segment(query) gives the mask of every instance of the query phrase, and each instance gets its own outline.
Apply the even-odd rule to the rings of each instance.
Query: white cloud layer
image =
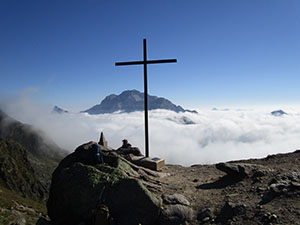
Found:
[[[271,110],[223,111],[201,110],[199,114],[187,113],[178,113],[162,110],[150,111],[150,155],[164,158],[168,164],[179,164],[186,165],[199,164],[267,156],[269,154],[293,151],[300,148],[300,114],[296,111],[287,111],[288,115],[277,117],[270,115]],[[93,115],[73,113],[67,114],[50,114],[51,109],[36,104],[29,97],[1,99],[1,108],[11,116],[22,122],[31,124],[43,130],[61,147],[72,151],[79,145],[90,140],[98,141],[102,130],[110,146],[116,148],[120,146],[123,139],[128,139],[130,143],[144,151],[144,119],[143,112],[123,113]],[[196,123],[189,125],[179,124],[183,115]]]

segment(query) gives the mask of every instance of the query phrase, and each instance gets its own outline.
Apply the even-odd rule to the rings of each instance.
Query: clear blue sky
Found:
[[[148,38],[148,59],[171,58],[178,58],[178,64],[152,65],[148,67],[150,94],[167,97],[175,103],[190,107],[201,107],[207,105],[270,104],[275,103],[300,104],[300,0],[196,0],[192,1],[162,0],[145,1],[141,0],[80,1],[76,0],[25,0],[0,0],[0,91],[1,95],[21,93],[27,90],[38,90],[31,95],[46,104],[60,106],[67,109],[83,110],[99,102],[107,95],[113,93],[117,94],[127,89],[137,89],[143,92],[143,70],[142,66],[114,67],[115,61],[142,60],[142,39]]]

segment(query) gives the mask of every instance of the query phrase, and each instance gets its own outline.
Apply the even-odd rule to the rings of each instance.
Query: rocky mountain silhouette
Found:
[[[167,118],[167,120],[169,120],[179,124],[188,125],[196,124],[194,121],[189,118],[185,116],[181,116],[183,117],[175,118],[176,117],[172,118]]]
[[[64,113],[69,113],[69,111],[67,110],[65,110],[57,106],[54,106],[52,112],[53,113],[63,114]]]
[[[118,95],[113,94],[106,97],[101,103],[81,112],[86,112],[90,114],[97,114],[112,113],[118,111],[126,112],[143,111],[144,109],[144,94],[136,90],[127,90]],[[182,106],[177,106],[167,99],[160,97],[148,95],[149,110],[161,109],[170,110],[176,112],[192,112],[196,113],[196,111],[186,110],[181,107]]]
[[[271,115],[276,116],[280,116],[287,115],[287,113],[282,110],[275,110],[277,111],[273,111],[272,110]]]

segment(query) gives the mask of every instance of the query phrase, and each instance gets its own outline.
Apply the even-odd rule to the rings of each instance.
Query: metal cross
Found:
[[[176,63],[177,61],[177,59],[173,59],[153,60],[147,60],[147,52],[146,39],[144,39],[143,42],[143,61],[120,62],[116,62],[115,65],[116,66],[136,65],[144,65],[144,104],[145,124],[145,147],[146,157],[149,157],[149,141],[148,122],[148,99],[147,70],[147,65],[149,64],[168,63]]]

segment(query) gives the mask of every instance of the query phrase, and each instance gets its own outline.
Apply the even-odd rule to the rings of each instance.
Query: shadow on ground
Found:
[[[219,189],[224,188],[231,185],[235,184],[241,181],[243,179],[239,178],[234,178],[231,176],[225,175],[218,180],[210,183],[207,183],[196,186],[197,189]]]

